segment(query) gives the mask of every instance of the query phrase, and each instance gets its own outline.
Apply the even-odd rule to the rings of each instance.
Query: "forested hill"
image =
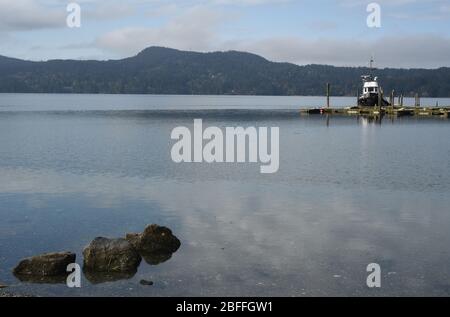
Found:
[[[190,52],[158,47],[150,47],[133,57],[118,60],[100,61],[54,60],[43,62],[32,62],[0,56],[0,92],[91,93],[196,94],[273,95],[323,95],[327,81],[332,84],[332,95],[355,96],[357,91],[361,86],[360,76],[369,72],[367,68],[338,67],[319,65],[300,66],[288,63],[275,63],[253,54],[237,51],[205,53]],[[430,69],[380,69],[375,71],[386,93],[394,89],[399,93],[411,96],[418,92],[424,97],[450,97],[450,68]]]

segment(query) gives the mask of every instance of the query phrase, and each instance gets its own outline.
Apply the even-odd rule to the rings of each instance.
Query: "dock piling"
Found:
[[[326,94],[327,92],[327,108],[330,108],[330,93],[331,87],[330,83],[327,83]]]
[[[390,100],[390,104],[393,110],[394,107],[395,101],[395,92],[393,89],[391,92]]]
[[[382,106],[383,94],[381,89],[379,89],[378,92],[378,110],[380,114],[381,112]]]
[[[420,97],[418,93],[416,93],[415,98],[415,106],[416,108],[420,108]]]

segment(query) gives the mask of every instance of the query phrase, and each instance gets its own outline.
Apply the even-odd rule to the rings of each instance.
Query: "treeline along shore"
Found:
[[[248,53],[234,51],[205,53],[191,52],[159,47],[149,47],[135,56],[118,60],[97,61],[91,60],[52,60],[39,62],[22,60],[8,57],[0,56],[0,93],[98,93],[121,94],[176,94],[199,95],[266,95],[283,96],[308,95],[312,96],[324,95],[324,83],[330,83],[333,88],[332,94],[336,96],[356,96],[361,83],[360,76],[369,73],[370,69],[362,67],[338,67],[322,65],[311,65],[301,66],[289,63],[272,62],[260,56]],[[407,97],[418,93],[423,97],[450,97],[450,68],[444,67],[437,69],[394,69],[388,68],[375,70],[385,91],[395,91]]]

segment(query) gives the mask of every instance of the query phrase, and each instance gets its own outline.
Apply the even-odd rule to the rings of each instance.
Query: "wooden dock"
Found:
[[[405,106],[403,94],[398,96],[396,104],[395,90],[391,92],[388,106],[382,106],[382,101],[385,95],[381,89],[378,93],[378,105],[373,107],[353,106],[338,108],[333,108],[330,103],[331,89],[331,85],[327,82],[326,89],[326,106],[321,108],[309,108],[300,110],[301,114],[311,115],[314,114],[337,115],[359,116],[376,117],[388,116],[395,117],[403,117],[407,116],[422,117],[431,117],[450,118],[450,106],[439,106],[436,102],[436,106],[421,106],[421,99],[419,93],[415,94],[415,106]],[[360,94],[357,93],[357,99]]]
[[[406,117],[404,116],[427,117],[437,117],[450,118],[450,107],[407,107],[403,106],[373,107],[363,107],[353,106],[355,107],[335,108],[329,107],[301,109],[300,114],[310,115],[314,114],[337,115],[360,116],[367,116],[372,117],[385,116]]]

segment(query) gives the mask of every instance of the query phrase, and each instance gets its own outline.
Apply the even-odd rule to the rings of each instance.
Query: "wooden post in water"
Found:
[[[381,114],[382,100],[382,92],[380,87],[378,90],[378,110]]]
[[[330,89],[331,91],[330,83],[327,83],[327,93],[326,91],[327,95],[327,108],[330,108]]]
[[[402,93],[401,97],[401,101],[400,104],[402,108],[404,105],[404,97]]]
[[[395,100],[395,92],[393,89],[391,92],[390,102],[392,110],[394,108]]]
[[[356,94],[356,106],[359,106],[359,89],[357,89]]]
[[[416,93],[415,98],[415,105],[416,111],[418,111],[420,107],[420,98],[418,93]]]

